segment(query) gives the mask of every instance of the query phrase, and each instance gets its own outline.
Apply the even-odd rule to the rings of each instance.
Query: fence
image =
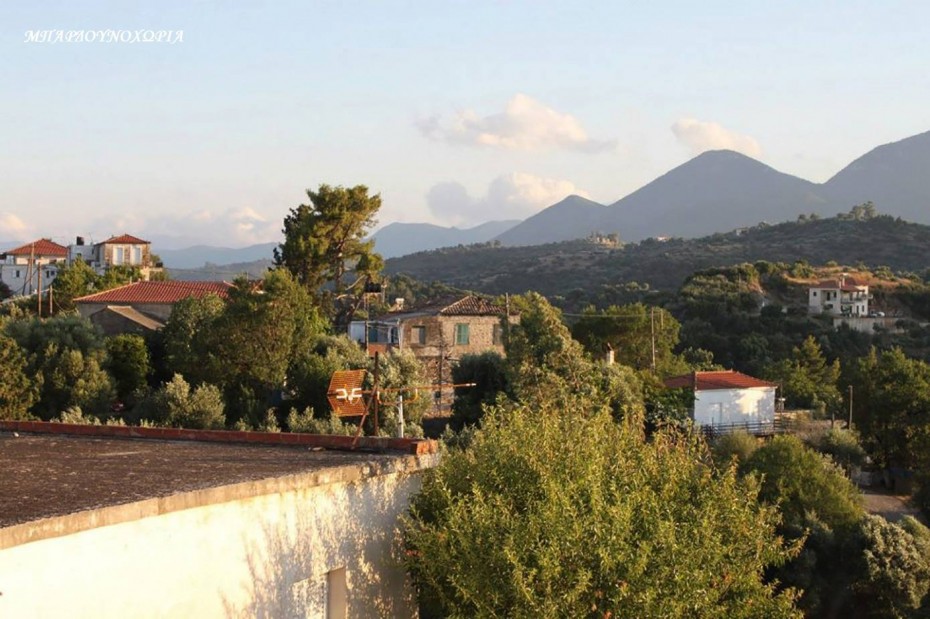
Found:
[[[701,426],[701,430],[704,434],[706,438],[711,439],[717,436],[728,434],[741,431],[756,436],[770,436],[785,433],[789,431],[791,426],[792,420],[790,416],[776,414],[774,420],[766,420],[741,422],[726,424],[707,425]]]

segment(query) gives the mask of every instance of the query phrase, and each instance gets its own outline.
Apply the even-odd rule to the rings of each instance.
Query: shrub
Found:
[[[489,410],[468,448],[449,450],[427,478],[406,522],[407,567],[417,587],[424,616],[515,617],[780,617],[797,616],[790,591],[777,592],[775,586],[764,582],[763,571],[790,556],[775,533],[776,511],[757,502],[758,484],[753,480],[740,481],[732,468],[717,473],[703,464],[707,454],[701,440],[662,430],[648,442],[632,424],[616,424],[606,409],[592,413],[590,400],[567,408],[548,405]]]
[[[715,463],[719,466],[727,466],[735,459],[738,464],[743,464],[749,459],[759,446],[759,439],[741,430],[716,437],[712,444],[712,453]]]

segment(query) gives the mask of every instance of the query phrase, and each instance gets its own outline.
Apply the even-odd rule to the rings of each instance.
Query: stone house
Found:
[[[209,294],[213,294],[226,299],[231,284],[224,282],[206,281],[142,281],[74,299],[79,314],[98,326],[107,336],[123,333],[141,333],[162,328],[169,317],[176,303],[188,297],[201,298]]]
[[[438,382],[448,381],[451,364],[466,354],[473,354],[491,351],[503,354],[503,334],[505,309],[477,296],[471,295],[454,300],[436,303],[413,310],[395,312],[365,320],[352,321],[349,328],[349,337],[362,345],[371,354],[378,352],[388,353],[394,350],[409,350],[427,366],[430,376]],[[510,323],[518,322],[519,317],[513,313],[509,318]]]

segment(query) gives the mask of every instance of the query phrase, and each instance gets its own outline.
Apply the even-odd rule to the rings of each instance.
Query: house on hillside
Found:
[[[466,354],[494,351],[503,354],[503,320],[505,309],[477,296],[470,295],[461,298],[432,304],[416,309],[395,312],[365,320],[354,320],[349,327],[349,337],[361,345],[372,355],[376,352],[388,353],[394,350],[409,350],[427,366],[431,377],[439,382],[444,378],[448,379],[448,365]],[[516,315],[510,315],[509,320],[512,324],[520,318]]]
[[[774,429],[776,384],[755,378],[742,373],[731,370],[696,372],[670,378],[663,381],[666,387],[674,389],[687,389],[693,391],[694,401],[692,416],[695,425],[713,431],[725,432],[734,429],[743,428],[752,433],[763,434],[771,433]]]
[[[0,281],[7,285],[15,296],[30,295],[41,289],[44,293],[58,274],[58,268],[67,262],[69,248],[47,239],[41,239],[0,253]]]
[[[844,275],[837,280],[824,280],[809,288],[809,313],[845,317],[865,317],[869,315],[869,287],[850,277]]]
[[[188,297],[201,298],[211,293],[225,299],[232,284],[212,281],[142,281],[78,298],[74,300],[79,313],[96,325],[108,336],[123,333],[141,333],[161,329],[171,313],[175,304]]]
[[[68,247],[68,259],[70,263],[79,258],[92,267],[98,274],[102,274],[108,269],[115,266],[125,266],[139,268],[143,280],[149,280],[152,274],[163,270],[161,266],[153,261],[150,242],[128,234],[123,234],[92,245],[86,245],[83,237],[76,237],[75,244]]]

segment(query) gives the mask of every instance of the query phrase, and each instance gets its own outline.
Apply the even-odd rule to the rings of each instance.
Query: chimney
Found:
[[[84,237],[80,236],[78,236],[77,235],[75,244],[78,246],[84,246],[85,242]]]

